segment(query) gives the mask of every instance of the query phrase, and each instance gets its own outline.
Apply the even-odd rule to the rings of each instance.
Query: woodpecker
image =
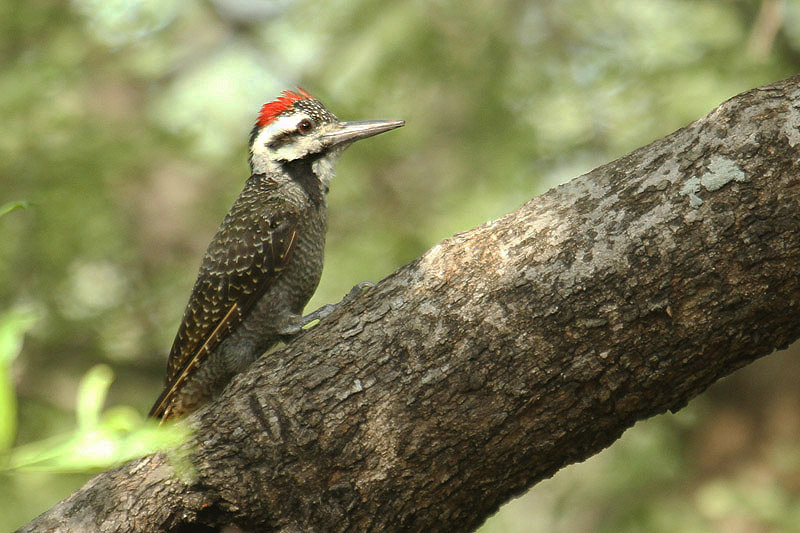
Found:
[[[326,306],[304,318],[302,311],[316,289],[321,276],[327,225],[327,193],[334,174],[334,164],[346,148],[354,142],[404,125],[402,120],[341,121],[318,100],[299,88],[295,91],[284,91],[276,100],[263,104],[250,137],[249,158],[251,173],[241,193],[224,219],[203,257],[197,278],[168,358],[166,386],[150,412],[151,417],[170,419],[189,413],[216,396],[235,374],[244,370],[259,356],[276,343],[300,331],[305,324],[328,315],[334,306]],[[357,286],[343,301],[357,293]]]

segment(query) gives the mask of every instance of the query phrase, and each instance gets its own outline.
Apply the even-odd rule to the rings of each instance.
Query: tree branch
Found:
[[[260,359],[213,404],[189,418],[196,431],[192,460],[197,474],[192,481],[181,481],[164,455],[145,458],[102,474],[21,531],[167,531],[235,523],[244,529],[290,531],[354,531],[381,530],[470,531],[507,500],[568,464],[584,459],[614,442],[634,421],[681,407],[717,379],[800,336],[800,172],[800,76],[739,95],[687,127],[536,198],[499,220],[447,239],[284,348]]]

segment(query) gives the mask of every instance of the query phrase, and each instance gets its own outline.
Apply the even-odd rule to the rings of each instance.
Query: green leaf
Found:
[[[13,310],[0,316],[0,452],[7,450],[12,444],[16,435],[17,417],[17,405],[12,376],[12,365],[21,350],[25,333],[32,327],[38,317],[32,312],[20,310]]]
[[[0,217],[17,210],[30,208],[30,203],[26,201],[11,201],[13,202],[8,202],[0,206]]]
[[[100,415],[107,396],[108,391],[114,378],[113,372],[109,366],[100,364],[93,367],[83,376],[79,385],[76,409],[76,415],[79,431],[92,431],[99,425]]]
[[[115,408],[118,412],[109,418],[115,421],[104,419],[102,423],[90,431],[80,431],[35,442],[14,448],[9,455],[7,466],[9,470],[36,472],[71,473],[101,471],[130,460],[161,451],[165,451],[172,457],[177,457],[179,462],[186,452],[181,445],[189,440],[191,430],[184,424],[171,424],[159,426],[157,422],[149,419],[143,420],[141,416],[130,408]],[[121,431],[114,426],[119,423],[119,416],[128,419],[123,425],[132,427],[130,431]]]
[[[144,417],[131,407],[118,406],[102,411],[109,388],[113,380],[113,372],[108,365],[95,365],[83,377],[79,385],[76,411],[77,427],[74,432],[19,446],[9,451],[3,466],[9,470],[47,472],[87,472],[103,470],[129,460],[160,451],[166,451],[183,472],[191,473],[190,462],[183,457],[187,453],[181,445],[189,440],[191,430],[183,423],[159,425],[157,421]]]

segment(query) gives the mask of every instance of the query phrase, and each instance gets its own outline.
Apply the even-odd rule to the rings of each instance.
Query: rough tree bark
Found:
[[[180,531],[229,523],[257,531],[470,531],[507,500],[568,464],[584,459],[614,442],[634,421],[681,407],[720,377],[798,338],[800,295],[800,76],[739,95],[687,127],[536,198],[503,218],[446,240],[283,349],[259,360],[213,404],[189,419],[196,431],[192,455],[197,477],[183,482],[165,455],[146,457],[100,475],[25,527],[21,531]]]

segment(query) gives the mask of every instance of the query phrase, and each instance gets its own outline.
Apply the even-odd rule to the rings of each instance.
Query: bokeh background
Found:
[[[105,405],[128,406],[140,417],[146,413],[162,386],[166,356],[206,245],[248,175],[246,140],[260,105],[284,89],[302,85],[344,119],[404,118],[408,126],[355,146],[342,157],[330,196],[330,227],[324,278],[310,308],[338,300],[355,282],[380,279],[446,237],[511,211],[533,196],[688,124],[738,92],[794,74],[800,67],[800,2],[793,0],[579,0],[541,1],[217,0],[0,0],[0,202],[27,201],[31,206],[0,217],[0,312],[36,317],[12,369],[18,413],[16,447],[73,430],[79,379],[100,362],[116,376]],[[772,355],[718,383],[677,415],[664,415],[638,424],[611,448],[580,465],[571,466],[508,505],[484,525],[482,532],[753,532],[800,531],[800,371],[796,348]],[[79,487],[92,473],[45,471],[0,471],[0,531],[18,527]],[[13,415],[13,399],[0,406]]]

